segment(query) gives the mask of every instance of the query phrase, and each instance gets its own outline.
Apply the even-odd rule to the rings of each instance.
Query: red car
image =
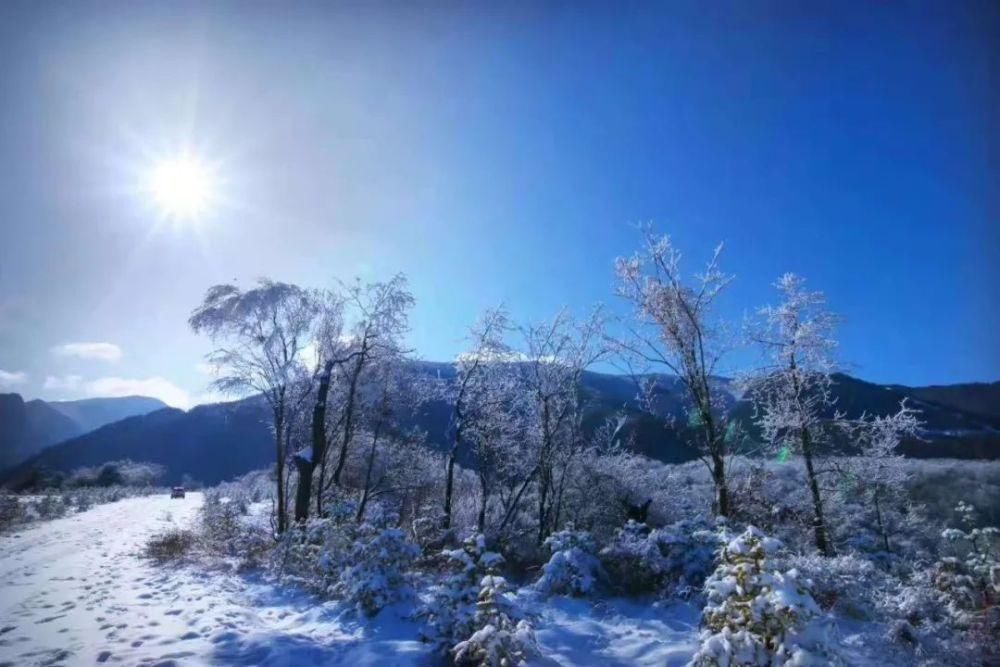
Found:
[[[170,498],[185,498],[185,488],[182,486],[176,486],[172,488]]]

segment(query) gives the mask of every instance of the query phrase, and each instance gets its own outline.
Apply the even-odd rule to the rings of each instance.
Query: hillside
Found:
[[[166,406],[157,399],[137,396],[87,399],[82,401],[48,402],[37,399],[26,401],[18,394],[0,394],[0,469],[15,465],[41,451],[46,447],[81,435],[101,426],[138,414],[144,414]]]
[[[2,484],[27,478],[34,470],[67,470],[125,458],[160,463],[167,467],[167,482],[177,482],[187,473],[206,483],[215,483],[270,464],[275,456],[265,408],[260,398],[240,401],[199,406],[187,412],[168,408],[118,421],[49,448],[13,469],[0,474]],[[912,395],[902,387],[877,385],[845,375],[836,375],[834,389],[838,409],[853,417],[868,414],[886,414],[894,411],[906,396],[921,410],[926,430],[923,440],[904,443],[903,452],[912,457],[1000,458],[1000,420],[982,417]],[[590,372],[583,375],[582,386],[586,403],[585,428],[593,429],[621,409],[628,417],[625,435],[632,440],[635,451],[658,461],[676,463],[692,460],[697,454],[684,442],[684,403],[675,377],[657,376],[655,416],[639,410],[635,400],[636,382],[628,376]],[[433,401],[421,407],[411,423],[428,433],[428,445],[444,452],[450,407]],[[445,383],[455,375],[452,367],[446,363],[416,362],[415,368]],[[733,397],[729,410],[753,434],[750,405]]]
[[[94,398],[71,401],[47,401],[48,405],[73,421],[80,427],[82,434],[131,416],[146,414],[167,407],[160,399],[142,396],[125,396],[110,398]]]

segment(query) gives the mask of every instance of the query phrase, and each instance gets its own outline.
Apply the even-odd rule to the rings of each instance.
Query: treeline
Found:
[[[216,372],[215,388],[236,395],[261,394],[269,407],[275,452],[275,531],[281,534],[293,523],[328,514],[330,503],[346,496],[357,499],[356,520],[362,522],[373,498],[392,502],[402,520],[429,525],[446,535],[472,527],[498,542],[539,546],[566,523],[619,526],[626,517],[643,521],[650,508],[648,491],[632,483],[630,471],[641,467],[623,445],[624,412],[596,429],[585,429],[580,374],[599,362],[616,364],[635,375],[640,406],[656,412],[656,372],[677,376],[687,407],[686,438],[710,472],[715,493],[711,511],[724,518],[740,513],[727,472],[732,454],[745,448],[747,435],[738,421],[728,419],[728,398],[717,383],[721,373],[735,374],[767,451],[800,455],[805,471],[814,544],[821,553],[832,554],[823,476],[835,474],[878,507],[891,507],[899,492],[897,446],[920,429],[916,413],[905,404],[891,417],[848,419],[835,411],[830,378],[836,367],[835,315],[827,310],[822,293],[807,290],[803,279],[787,273],[776,280],[777,299],[743,327],[722,320],[717,301],[733,280],[721,268],[721,245],[700,272],[682,273],[678,249],[646,228],[637,254],[616,260],[617,295],[632,307],[630,317],[612,317],[598,307],[581,319],[562,311],[545,323],[518,322],[503,306],[488,310],[469,327],[465,349],[454,362],[454,377],[442,382],[413,372],[405,337],[415,300],[401,274],[385,282],[339,284],[332,288],[314,289],[264,279],[249,290],[226,284],[212,287],[188,320],[194,331],[207,334],[219,346],[208,358]],[[447,451],[441,459],[422,445],[423,434],[410,427],[413,412],[431,400],[448,406]],[[829,470],[822,464],[827,443],[848,438],[864,462]],[[736,370],[726,365],[733,348],[748,344],[761,352],[759,365]]]

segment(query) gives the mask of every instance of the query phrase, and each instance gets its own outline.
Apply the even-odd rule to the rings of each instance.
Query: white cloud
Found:
[[[113,362],[120,360],[122,356],[122,350],[118,345],[107,342],[73,342],[56,346],[51,349],[52,353],[58,356]]]
[[[58,393],[64,398],[117,397],[136,395],[154,397],[171,406],[186,409],[192,406],[195,402],[187,391],[168,380],[159,376],[138,379],[114,377],[104,377],[93,380],[85,380],[76,374],[62,377],[48,376],[43,385],[44,389]]]
[[[47,376],[43,384],[44,390],[56,391],[66,393],[75,393],[80,391],[83,380],[82,376],[76,375],[68,375],[63,377]]]
[[[25,372],[11,372],[0,369],[0,388],[4,388],[13,387],[17,385],[23,384],[27,381],[28,377]]]

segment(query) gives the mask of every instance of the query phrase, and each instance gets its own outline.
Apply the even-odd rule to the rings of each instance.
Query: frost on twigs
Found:
[[[752,526],[721,549],[719,566],[705,583],[708,602],[703,612],[701,646],[690,664],[697,666],[759,665],[764,666],[838,664],[828,645],[825,630],[820,622],[820,610],[810,593],[807,582],[793,569],[786,572],[768,571],[769,560],[778,554],[783,548],[779,541],[769,538]]]

